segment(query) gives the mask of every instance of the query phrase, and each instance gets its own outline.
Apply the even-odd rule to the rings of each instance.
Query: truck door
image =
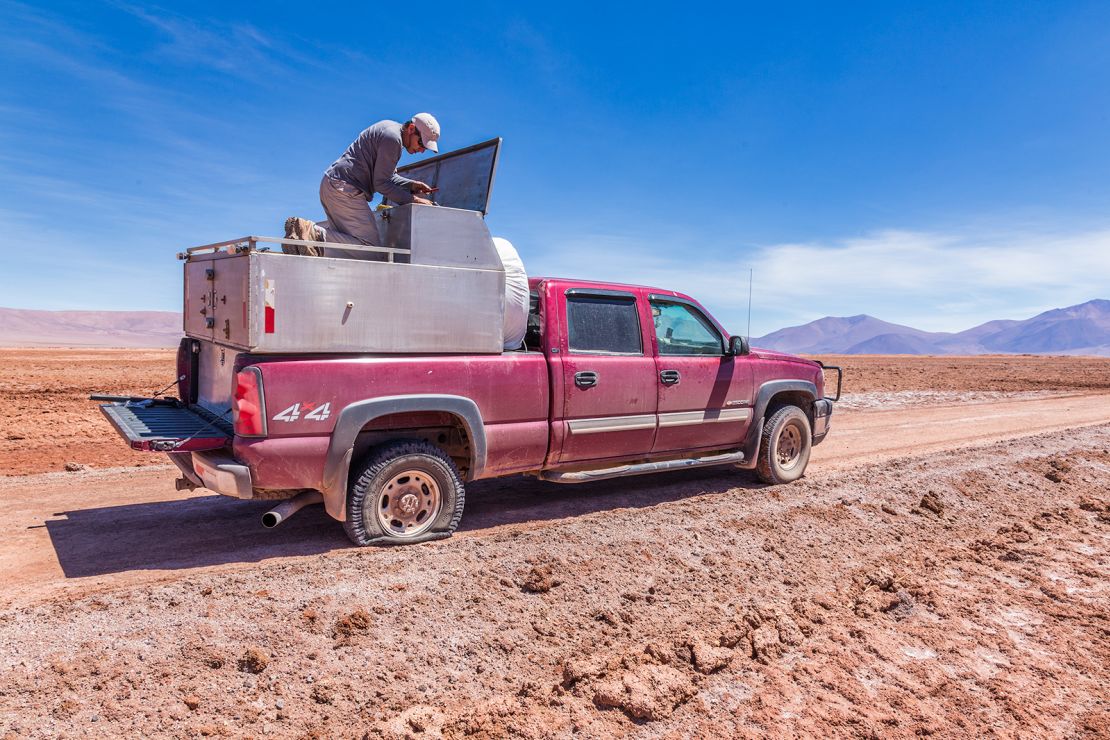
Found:
[[[210,315],[215,319],[213,339],[218,343],[242,347],[250,346],[248,318],[248,286],[250,279],[251,259],[244,256],[218,258],[209,263],[214,268],[212,301]]]
[[[184,268],[183,325],[185,333],[193,337],[201,337],[211,340],[214,336],[215,320],[212,303],[215,271],[211,259],[199,259],[186,262]]]
[[[659,452],[704,449],[734,449],[740,446],[751,422],[753,373],[747,357],[734,357],[726,354],[727,339],[697,305],[682,298],[651,295],[649,301],[655,333],[659,427],[653,450]]]
[[[647,310],[637,292],[581,288],[566,289],[561,299],[561,325],[567,329],[560,336],[559,355],[561,359],[553,371],[559,373],[563,390],[561,428],[556,436],[563,439],[558,463],[644,456],[650,452],[655,434],[657,394],[655,361],[652,355],[650,338],[642,332]]]

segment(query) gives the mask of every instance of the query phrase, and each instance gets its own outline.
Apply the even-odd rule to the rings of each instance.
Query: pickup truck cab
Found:
[[[833,399],[826,397],[823,365],[808,359],[749,347],[743,337],[731,336],[696,300],[680,293],[656,288],[553,278],[532,278],[528,331],[522,348],[498,353],[254,353],[187,336],[178,351],[179,399],[120,399],[101,408],[133,448],[167,452],[182,472],[179,488],[204,488],[243,499],[289,499],[263,518],[273,526],[305,503],[321,502],[356,544],[405,544],[450,536],[462,517],[467,481],[526,473],[554,483],[577,483],[691,467],[727,465],[753,471],[767,484],[789,483],[804,475],[812,447],[829,433]]]

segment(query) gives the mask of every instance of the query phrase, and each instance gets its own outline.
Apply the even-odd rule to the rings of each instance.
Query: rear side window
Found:
[[[569,347],[572,352],[611,354],[642,354],[642,344],[639,319],[634,296],[567,295]]]
[[[527,329],[524,341],[525,345],[528,350],[542,350],[542,315],[540,309],[539,295],[535,292],[531,292],[529,302],[529,311],[527,321]]]

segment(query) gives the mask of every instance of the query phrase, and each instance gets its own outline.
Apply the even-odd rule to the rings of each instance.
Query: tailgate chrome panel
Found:
[[[128,441],[132,449],[144,451],[177,452],[212,450],[228,446],[231,442],[233,431],[229,423],[209,413],[188,408],[175,401],[147,399],[143,401],[105,404],[100,406],[102,412],[121,436]]]

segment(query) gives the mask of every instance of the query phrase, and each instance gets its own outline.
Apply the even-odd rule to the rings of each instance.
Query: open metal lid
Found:
[[[426,159],[398,168],[397,173],[406,178],[423,182],[439,190],[429,196],[436,204],[447,207],[476,211],[486,215],[498,160],[502,138],[496,138],[488,141]]]

